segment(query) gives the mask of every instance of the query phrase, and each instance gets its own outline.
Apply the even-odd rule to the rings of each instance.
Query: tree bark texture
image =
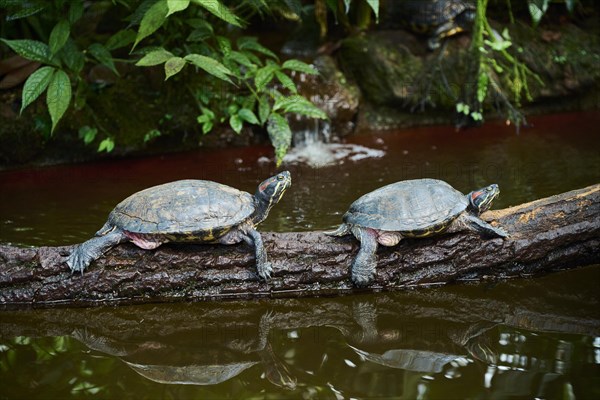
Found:
[[[164,245],[153,251],[142,250],[131,244],[119,245],[89,267],[83,275],[72,275],[64,262],[72,246],[58,247],[20,248],[0,245],[0,305],[89,305],[113,303],[134,303],[233,298],[288,297],[331,295],[356,291],[349,279],[350,267],[360,245],[354,237],[335,238],[327,236],[322,232],[262,233],[275,272],[268,282],[260,280],[255,271],[253,249],[245,245]],[[483,219],[508,231],[512,237],[505,240],[499,238],[489,239],[470,232],[455,233],[424,239],[403,240],[399,245],[389,248],[380,247],[376,277],[372,286],[359,291],[380,290],[394,290],[464,281],[509,278],[600,263],[600,184],[509,208],[483,213]]]

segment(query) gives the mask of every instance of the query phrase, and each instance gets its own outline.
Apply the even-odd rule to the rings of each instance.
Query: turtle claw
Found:
[[[257,265],[257,268],[259,277],[265,280],[265,282],[269,280],[271,277],[273,270],[272,264],[270,262],[266,262],[261,265]]]

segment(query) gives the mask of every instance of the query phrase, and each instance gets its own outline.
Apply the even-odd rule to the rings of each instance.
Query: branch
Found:
[[[238,298],[322,296],[356,291],[349,279],[350,265],[358,250],[358,243],[353,237],[331,238],[320,232],[290,232],[286,233],[263,233],[267,251],[274,267],[274,276],[266,284],[256,276],[252,249],[244,245],[165,245],[154,251],[146,251],[129,244],[120,245],[90,266],[83,276],[71,274],[64,262],[71,247],[18,248],[0,245],[0,305],[86,305],[116,303],[136,303]],[[365,290],[394,290],[466,281],[510,278],[600,263],[600,184],[506,209],[484,213],[482,219],[505,228],[512,236],[507,240],[482,238],[470,231],[424,239],[405,240],[398,246],[380,249],[377,273],[373,285]]]

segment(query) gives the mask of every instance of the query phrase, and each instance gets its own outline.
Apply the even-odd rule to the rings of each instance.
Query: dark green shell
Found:
[[[225,185],[209,181],[195,180],[182,180],[149,188],[136,193],[119,203],[109,215],[108,224],[130,232],[154,235],[168,235],[196,239],[200,241],[210,241],[223,235],[233,227],[247,220],[255,212],[254,199],[250,194]]]
[[[352,204],[343,218],[345,223],[378,230],[399,232],[407,236],[424,237],[442,231],[449,226],[452,221],[465,211],[468,205],[467,197],[443,181],[432,179],[420,179],[403,181],[388,185],[362,196]]]
[[[474,10],[475,6],[467,1],[461,0],[405,0],[402,4],[402,11],[403,17],[414,31],[425,33],[430,32],[438,26],[453,20],[459,15],[468,10]]]

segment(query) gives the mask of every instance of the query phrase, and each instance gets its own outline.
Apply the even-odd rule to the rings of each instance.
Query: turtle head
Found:
[[[291,185],[291,175],[288,171],[284,171],[265,180],[259,185],[255,194],[255,198],[257,210],[255,219],[255,223],[258,223],[262,221],[266,218],[269,211],[273,206],[279,202],[285,192]]]
[[[488,210],[491,206],[491,204],[495,198],[499,195],[500,191],[497,184],[493,184],[488,186],[472,192],[467,195],[471,209],[479,214],[484,212]]]

